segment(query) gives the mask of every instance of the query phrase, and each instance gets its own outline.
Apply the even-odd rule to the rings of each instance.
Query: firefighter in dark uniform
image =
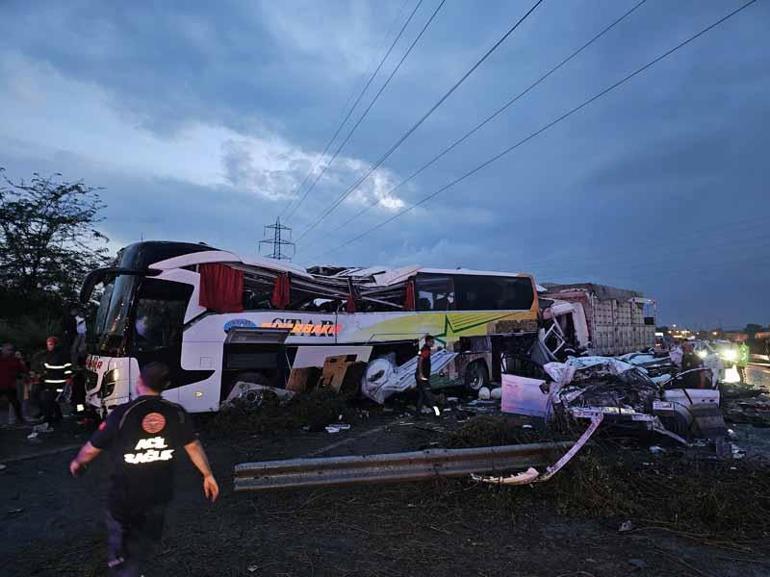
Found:
[[[43,388],[41,392],[41,406],[44,422],[49,426],[62,420],[62,411],[58,399],[70,382],[73,376],[72,364],[69,355],[60,345],[56,336],[49,336],[46,341],[47,351],[43,365],[44,369]]]
[[[77,476],[84,471],[86,466],[104,450],[109,450],[113,465],[106,517],[108,536],[108,566],[110,575],[131,577],[147,574],[148,560],[160,544],[166,507],[173,495],[173,461],[177,459],[182,447],[203,477],[203,491],[206,498],[215,501],[219,493],[218,485],[212,474],[204,449],[194,435],[189,414],[180,406],[164,399],[159,395],[168,383],[168,368],[161,363],[149,363],[142,371],[137,387],[140,396],[128,403],[116,408],[82,448],[70,465],[72,475]]]
[[[416,382],[418,397],[416,408],[416,413],[419,418],[422,414],[423,405],[427,405],[433,409],[436,417],[440,416],[441,412],[432,394],[430,382],[431,368],[431,350],[434,344],[434,338],[430,335],[424,336],[424,344],[419,353],[415,377],[416,377]]]

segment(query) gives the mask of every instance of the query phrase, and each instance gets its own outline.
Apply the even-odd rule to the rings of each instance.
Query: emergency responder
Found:
[[[418,398],[416,408],[416,413],[419,418],[422,414],[422,410],[424,403],[433,408],[436,417],[440,416],[441,412],[432,394],[430,382],[431,368],[431,350],[434,344],[434,338],[430,335],[425,335],[424,339],[424,343],[419,353],[415,377],[416,379]]]
[[[697,371],[693,369],[701,369],[704,367],[703,360],[695,353],[693,343],[686,341],[681,344],[682,352],[682,361],[681,366],[682,372],[693,371],[684,375],[683,380],[684,388],[699,389],[706,388],[706,371],[700,370]]]
[[[746,383],[746,367],[748,366],[749,362],[750,353],[748,345],[744,342],[741,342],[738,346],[738,356],[736,364],[740,379],[741,383]]]
[[[203,491],[206,498],[215,501],[219,493],[219,488],[213,476],[204,450],[193,431],[190,416],[183,408],[162,398],[161,393],[169,383],[169,369],[162,363],[154,362],[143,367],[137,387],[140,397],[115,409],[81,449],[70,465],[72,476],[78,476],[90,462],[104,450],[109,450],[113,467],[106,514],[108,537],[108,565],[110,575],[135,576],[146,574],[150,558],[160,543],[166,507],[173,495],[173,463],[182,447],[203,477]]]
[[[46,341],[47,352],[44,362],[43,388],[40,396],[42,415],[45,423],[50,430],[51,425],[62,420],[62,412],[58,402],[58,397],[71,382],[73,371],[68,352],[63,349],[55,336],[49,336]]]

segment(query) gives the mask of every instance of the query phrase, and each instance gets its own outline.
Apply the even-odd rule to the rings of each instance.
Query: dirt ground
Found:
[[[513,498],[513,492],[534,491],[530,487],[500,488],[460,480],[336,489],[291,490],[254,494],[232,492],[233,465],[246,461],[307,456],[322,456],[415,450],[445,444],[447,430],[460,426],[452,413],[443,421],[416,421],[393,412],[373,414],[344,433],[298,431],[229,437],[202,435],[223,492],[216,505],[204,502],[198,475],[188,463],[179,464],[177,495],[169,509],[167,526],[156,570],[159,576],[380,576],[437,575],[589,577],[637,575],[660,576],[740,577],[770,575],[770,544],[767,538],[722,537],[650,522],[642,515],[631,518],[561,512],[554,502]],[[0,457],[7,466],[0,474],[0,576],[95,576],[104,574],[104,537],[101,506],[106,488],[108,462],[97,462],[81,480],[69,477],[66,465],[85,435],[66,427],[24,453],[16,446],[24,436],[15,431],[0,431]],[[768,440],[767,431],[740,425],[738,433],[762,446]],[[770,499],[769,494],[745,494],[747,503]],[[631,531],[619,532],[619,526],[629,519],[634,525]],[[576,471],[569,465],[560,473],[567,481]]]

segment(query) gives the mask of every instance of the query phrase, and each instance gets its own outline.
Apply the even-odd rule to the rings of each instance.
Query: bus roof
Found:
[[[161,261],[152,264],[152,268],[163,270],[208,263],[228,263],[283,272],[288,272],[292,274],[310,279],[314,277],[300,266],[284,261],[261,257],[253,257],[245,258],[228,251],[220,250],[211,250],[182,255]]]

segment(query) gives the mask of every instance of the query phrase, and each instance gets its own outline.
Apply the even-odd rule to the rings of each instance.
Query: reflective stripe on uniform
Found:
[[[63,365],[49,365],[48,363],[44,363],[44,367],[47,369],[55,370],[66,369],[71,367],[72,363],[67,363]]]

